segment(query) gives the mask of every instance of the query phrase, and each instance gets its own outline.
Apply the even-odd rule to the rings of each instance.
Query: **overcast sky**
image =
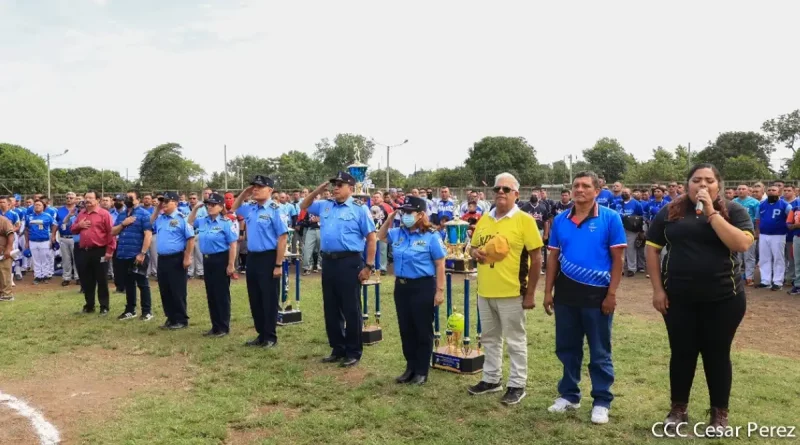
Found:
[[[39,153],[71,151],[53,162],[54,167],[89,165],[136,174],[144,151],[166,141],[177,142],[209,172],[223,168],[222,146],[227,143],[229,159],[242,153],[270,157],[293,149],[313,153],[315,141],[342,132],[359,133],[391,145],[408,138],[410,144],[392,153],[391,164],[402,171],[460,165],[472,143],[487,135],[525,136],[536,149],[540,162],[553,162],[590,146],[601,136],[615,137],[640,160],[648,157],[654,147],[691,143],[696,151],[724,130],[759,130],[762,121],[800,108],[800,1],[481,1],[382,1],[0,0],[0,141],[17,143]],[[385,166],[385,150],[378,150],[369,164]]]

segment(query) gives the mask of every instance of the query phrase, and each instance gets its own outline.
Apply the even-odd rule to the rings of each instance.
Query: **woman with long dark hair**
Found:
[[[753,242],[753,225],[746,210],[739,204],[725,201],[720,195],[723,185],[719,171],[711,164],[698,164],[691,169],[687,177],[687,192],[660,210],[652,222],[647,234],[647,265],[653,290],[653,305],[664,317],[671,350],[670,367],[671,409],[666,420],[675,424],[688,421],[688,402],[699,353],[703,358],[703,364],[710,396],[710,427],[726,427],[732,378],[730,355],[732,340],[746,310],[745,292],[738,253],[746,251]],[[668,249],[662,264],[658,259],[663,248]]]

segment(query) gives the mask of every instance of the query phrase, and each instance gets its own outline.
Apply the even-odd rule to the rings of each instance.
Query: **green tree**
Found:
[[[680,153],[681,158],[660,146],[653,150],[653,157],[648,161],[631,165],[626,172],[624,176],[625,181],[629,183],[650,183],[654,181],[666,181],[679,180],[683,178],[687,170],[686,161],[686,149],[680,145],[675,151]]]
[[[311,188],[315,187],[329,177],[323,174],[323,163],[311,157],[307,154],[296,150],[292,150],[276,158],[271,158],[271,165],[277,165],[276,186],[286,190],[293,189],[299,189],[305,187]]]
[[[44,159],[22,146],[5,143],[0,143],[0,188],[4,193],[13,193],[30,194],[38,192],[46,192],[47,182],[47,166]]]
[[[726,175],[726,165],[727,161],[740,156],[744,156],[752,158],[768,166],[770,162],[770,158],[775,149],[772,145],[770,140],[761,134],[756,132],[726,132],[720,134],[715,141],[709,141],[707,147],[693,156],[692,163],[711,163],[717,167],[725,178]]]
[[[596,142],[592,148],[583,150],[583,155],[587,162],[596,168],[595,173],[603,175],[608,183],[622,179],[629,165],[635,164],[635,160],[630,154],[626,153],[623,147],[616,139],[604,137]]]
[[[782,144],[794,153],[797,149],[796,145],[800,145],[800,110],[795,110],[790,113],[781,115],[776,119],[771,119],[764,122],[761,128],[768,136],[773,143]]]
[[[770,179],[774,177],[774,173],[763,163],[758,160],[746,155],[742,155],[726,160],[726,170],[723,176],[723,180],[737,180]]]
[[[385,190],[386,186],[386,169],[377,169],[375,170],[368,170],[367,176],[371,179],[373,186],[380,190]],[[389,168],[389,172],[390,188],[401,188],[405,189],[407,185],[406,183],[407,177],[401,172],[393,168]]]
[[[53,169],[51,172],[51,187],[54,194],[62,194],[70,191],[80,194],[93,189],[99,193],[122,193],[127,191],[133,185],[122,177],[119,172],[111,170],[101,170],[91,167],[78,167],[71,169]]]
[[[323,173],[326,175],[334,175],[356,161],[356,155],[355,148],[358,147],[359,161],[364,164],[368,164],[375,148],[374,143],[363,136],[349,133],[345,133],[336,135],[332,143],[327,137],[316,144],[316,151],[314,154],[314,158],[322,163],[323,167]]]
[[[483,181],[488,184],[493,181],[495,176],[503,172],[511,173],[523,184],[533,184],[541,181],[541,173],[534,148],[522,137],[486,137],[475,143],[469,151],[468,157],[465,162],[465,166],[471,170],[478,182]]]
[[[436,170],[418,170],[406,178],[406,187],[411,188],[434,187],[440,185],[436,183]]]
[[[182,156],[182,147],[176,143],[165,143],[147,151],[141,163],[139,173],[139,184],[143,189],[162,190],[187,190],[202,188],[202,175],[206,172],[196,163]]]
[[[435,171],[435,184],[439,186],[458,187],[466,187],[475,185],[475,175],[469,167],[462,166],[454,168],[442,168]]]

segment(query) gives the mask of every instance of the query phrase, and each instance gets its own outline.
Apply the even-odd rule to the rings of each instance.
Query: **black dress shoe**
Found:
[[[335,363],[340,361],[344,359],[344,357],[335,355],[330,355],[326,357],[325,357],[320,361],[323,363]]]
[[[261,346],[262,348],[267,349],[271,349],[277,346],[277,343],[272,341],[265,341]]]
[[[94,313],[95,311],[95,309],[93,308],[83,307],[80,313],[85,314]]]
[[[188,325],[184,323],[172,323],[174,324],[170,324],[167,328],[170,330],[179,330],[184,329],[188,327]]]
[[[63,280],[61,284],[62,287],[65,287],[70,285],[70,280]]]
[[[360,361],[360,359],[352,358],[346,358],[339,366],[344,368],[356,366]]]
[[[107,316],[109,313],[109,309],[107,308],[101,308],[99,314],[101,316]]]
[[[171,324],[172,326],[172,324],[168,319],[164,324],[159,326],[159,329],[164,329],[164,330],[168,329]]]
[[[259,347],[264,345],[264,343],[261,339],[257,338],[250,340],[245,343],[245,346],[252,347]]]
[[[426,383],[427,381],[427,376],[423,375],[415,375],[408,383],[411,385],[422,385]]]
[[[414,376],[414,372],[410,370],[406,370],[403,374],[395,378],[395,381],[402,384],[411,381]]]
[[[208,337],[213,336],[217,334],[217,332],[212,329],[202,334],[203,336]]]
[[[228,332],[217,332],[213,334],[212,333],[211,337],[218,338],[224,337],[228,335]]]

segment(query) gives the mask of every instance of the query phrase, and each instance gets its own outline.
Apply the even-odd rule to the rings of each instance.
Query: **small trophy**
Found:
[[[358,144],[355,147],[355,159],[354,163],[347,167],[348,173],[354,178],[356,182],[353,195],[355,198],[359,198],[365,201],[369,196],[368,190],[366,190],[365,183],[368,166],[360,162],[360,154]]]

